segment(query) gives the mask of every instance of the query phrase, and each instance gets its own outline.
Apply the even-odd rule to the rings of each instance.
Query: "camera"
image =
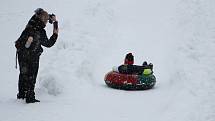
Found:
[[[56,15],[54,14],[49,14],[49,23],[52,24],[53,22],[52,17]]]
[[[55,21],[55,23],[52,18],[53,16],[54,18],[55,14],[49,14],[49,23],[54,25],[54,29],[58,29],[58,22]]]

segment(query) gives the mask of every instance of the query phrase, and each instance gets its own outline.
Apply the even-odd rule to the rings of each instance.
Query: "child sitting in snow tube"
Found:
[[[156,79],[153,73],[152,68],[153,70],[153,66],[150,62],[149,66],[145,61],[142,66],[134,65],[133,66],[134,60],[134,55],[133,57],[132,53],[128,53],[125,58],[124,64],[118,67],[113,68],[113,71],[109,72],[105,77],[105,83],[110,87],[119,89],[132,90],[140,90],[149,89],[153,87],[155,85]]]

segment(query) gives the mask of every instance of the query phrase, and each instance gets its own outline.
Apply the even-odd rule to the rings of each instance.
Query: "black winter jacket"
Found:
[[[33,56],[40,56],[43,51],[42,45],[43,46],[48,47],[52,47],[55,43],[57,39],[58,35],[54,33],[49,40],[46,34],[45,28],[45,24],[38,18],[34,15],[29,21],[28,24],[24,30],[21,35],[16,42],[16,47],[19,55],[20,54],[25,55],[30,57]],[[25,45],[27,41],[30,36],[33,37],[33,41],[28,49],[27,47],[26,49]]]

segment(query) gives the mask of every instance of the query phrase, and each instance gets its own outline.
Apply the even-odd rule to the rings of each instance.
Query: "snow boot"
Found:
[[[26,103],[30,103],[41,102],[39,100],[35,99],[35,94],[33,90],[29,90],[26,95]]]
[[[25,99],[26,98],[25,93],[18,93],[17,95],[17,99]]]
[[[147,65],[147,62],[145,60],[142,65],[145,66]]]
[[[152,71],[153,69],[153,64],[151,63],[150,62],[149,66]]]
[[[26,103],[29,103],[27,104],[32,103],[39,102],[41,101],[34,98],[30,99],[32,98],[26,98]]]

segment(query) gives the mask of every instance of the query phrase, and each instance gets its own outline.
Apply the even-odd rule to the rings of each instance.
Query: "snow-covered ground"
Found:
[[[0,61],[0,72],[1,76],[0,85],[0,121],[132,121],[215,121],[215,71],[214,67],[215,63],[215,7],[215,0],[165,0],[161,1],[153,0],[76,0],[48,0],[44,1],[40,0],[28,0],[18,1],[8,0],[6,1],[0,1],[0,22],[1,30],[0,55],[2,55]],[[40,103],[28,104],[21,100],[16,100],[17,86],[19,71],[14,69],[15,63],[15,51],[14,42],[21,33],[34,11],[37,7],[41,7],[50,12],[56,14],[59,21],[60,31],[59,38],[55,46],[49,49],[44,48],[44,52],[41,57],[39,73],[36,86],[36,97],[42,101]],[[104,82],[104,76],[113,66],[120,65],[123,61],[124,57],[127,52],[132,52],[135,56],[135,63],[140,64],[145,60],[154,63],[154,71],[157,78],[157,83],[154,89],[143,91],[127,91],[112,89],[107,87]],[[50,37],[52,30],[52,26],[48,25],[46,29]]]

